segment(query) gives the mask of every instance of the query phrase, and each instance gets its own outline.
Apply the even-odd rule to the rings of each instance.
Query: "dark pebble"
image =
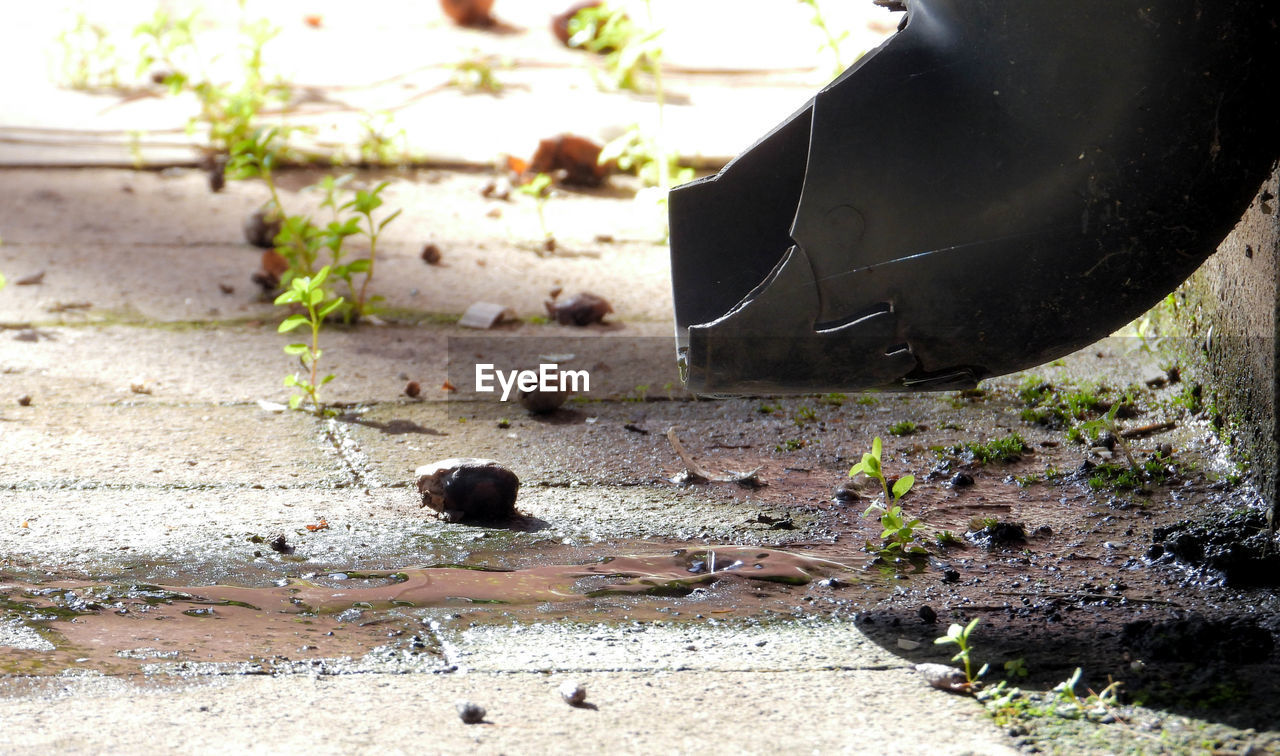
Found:
[[[966,487],[974,484],[974,480],[972,476],[963,472],[959,472],[950,480],[950,485],[954,488]]]
[[[482,722],[486,714],[486,709],[472,702],[463,700],[455,704],[459,718],[466,724],[476,724]]]
[[[270,249],[274,247],[274,240],[281,230],[282,222],[276,215],[274,211],[259,209],[246,218],[243,224],[243,231],[246,241],[259,248]]]
[[[918,609],[918,614],[922,621],[928,624],[936,623],[937,617],[936,611],[927,605],[923,605]]]

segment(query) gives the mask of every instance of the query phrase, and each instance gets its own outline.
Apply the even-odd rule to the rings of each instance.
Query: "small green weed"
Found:
[[[298,372],[284,378],[284,385],[296,390],[289,400],[289,407],[298,409],[304,398],[309,398],[316,414],[327,414],[319,394],[320,388],[334,379],[335,375],[331,373],[322,378],[318,378],[318,365],[323,352],[319,344],[319,336],[324,319],[344,303],[342,297],[327,299],[323,285],[329,273],[327,265],[314,276],[294,277],[289,288],[275,299],[275,305],[299,305],[305,310],[305,314],[294,314],[285,318],[278,328],[278,332],[286,333],[305,325],[310,328],[310,343],[301,342],[290,344],[284,347],[285,354],[297,357],[305,374],[300,378]]]
[[[841,407],[847,400],[847,396],[842,393],[830,393],[820,396],[817,401],[821,404],[833,407]]]
[[[757,408],[757,412],[763,414],[773,414],[781,411],[783,407],[779,404],[775,404],[761,403]]]
[[[934,538],[939,546],[945,548],[963,545],[963,541],[950,530],[944,530],[935,534]]]
[[[878,511],[882,531],[880,538],[882,543],[878,547],[870,543],[866,545],[867,550],[875,554],[881,559],[889,562],[920,557],[929,552],[916,542],[917,531],[922,522],[917,519],[908,520],[898,503],[914,486],[914,475],[904,475],[894,482],[891,488],[883,472],[882,461],[883,444],[879,437],[874,437],[871,452],[863,454],[862,460],[849,471],[849,477],[863,474],[880,482],[884,495],[884,503],[874,502],[861,514],[865,518]]]
[[[1030,448],[1018,433],[1010,433],[1006,437],[992,440],[984,444],[968,442],[955,445],[949,448],[952,454],[969,454],[976,461],[982,464],[1015,462],[1021,459],[1022,454],[1028,452]]]
[[[975,618],[963,627],[957,624],[951,624],[946,635],[936,638],[934,642],[938,645],[953,644],[957,646],[959,650],[952,659],[953,662],[963,662],[966,682],[971,692],[976,690],[980,683],[980,678],[988,671],[988,665],[984,663],[975,675],[972,670],[971,648],[970,639],[972,634],[979,622],[980,618]]]
[[[1024,658],[1021,657],[1004,662],[1003,667],[1006,678],[1025,678],[1029,676],[1029,672]]]
[[[543,236],[543,249],[548,252],[554,251],[556,244],[555,238],[548,225],[545,210],[545,206],[551,195],[553,178],[545,173],[538,173],[533,179],[519,187],[520,192],[534,199],[539,223]]]
[[[867,406],[871,406],[877,404],[877,398],[868,394],[862,394],[855,400],[858,405]]]
[[[850,36],[847,29],[838,34],[833,31],[827,21],[817,0],[797,0],[802,4],[809,7],[812,13],[811,23],[820,30],[823,40],[818,52],[829,51],[833,60],[832,79],[839,75],[846,69],[841,52],[841,44]]]
[[[775,445],[775,451],[780,452],[786,452],[795,451],[806,447],[809,443],[803,439],[794,438],[786,440],[780,444]]]
[[[74,27],[59,34],[56,41],[61,50],[61,57],[59,77],[61,85],[77,90],[96,91],[120,89],[122,83],[121,69],[126,65],[124,58],[104,26],[89,22],[84,13],[78,13]]]
[[[813,408],[806,405],[801,405],[796,411],[793,417],[793,421],[797,426],[802,427],[817,420],[817,413]]]
[[[903,421],[892,424],[887,431],[892,435],[900,437],[912,435],[919,430],[919,426],[915,423],[911,421]]]
[[[1203,391],[1201,384],[1191,384],[1184,387],[1172,401],[1174,405],[1182,407],[1189,413],[1193,415],[1198,415],[1202,413],[1204,409],[1204,405],[1202,397]]]
[[[891,490],[882,469],[883,442],[878,436],[873,439],[872,450],[868,453],[864,453],[860,462],[852,467],[847,475],[852,478],[862,473],[878,481],[881,485],[884,493],[884,508],[895,504],[910,491],[914,484],[914,476],[908,475],[903,476],[896,481]]]
[[[480,93],[495,94],[502,92],[504,86],[495,74],[495,67],[502,65],[491,56],[485,56],[475,53],[470,57],[454,64],[454,74],[450,81],[450,85],[468,94]]]

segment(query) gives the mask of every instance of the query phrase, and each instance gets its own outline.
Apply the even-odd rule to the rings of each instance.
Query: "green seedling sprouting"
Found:
[[[661,73],[659,69],[663,50],[660,41],[664,29],[650,24],[647,28],[631,18],[621,3],[605,2],[599,5],[582,8],[568,21],[569,45],[604,55],[605,68],[612,78],[612,86],[618,89],[640,91],[639,74],[646,73],[653,77],[655,90],[661,97]],[[648,0],[644,3],[650,23],[652,18]]]
[[[801,405],[796,411],[793,417],[793,421],[799,428],[817,420],[817,413],[813,408],[806,405]]]
[[[497,78],[494,73],[495,66],[492,57],[476,54],[453,65],[454,74],[450,81],[450,85],[468,94],[478,93],[497,94],[503,90],[504,86]]]
[[[820,397],[818,400],[822,404],[834,407],[841,407],[847,400],[847,396],[842,393],[829,393]]]
[[[121,69],[123,60],[115,43],[110,40],[108,30],[99,24],[90,23],[83,13],[78,13],[74,27],[59,34],[57,38],[62,53],[61,70],[61,83],[69,88],[79,90],[94,90],[117,89],[121,86]]]
[[[554,251],[556,243],[554,236],[550,230],[546,218],[545,205],[551,194],[552,177],[545,173],[539,173],[527,183],[519,187],[520,192],[534,198],[539,222],[543,235],[543,247],[547,252]]]
[[[877,548],[868,543],[868,549],[887,561],[904,557],[918,556],[928,552],[915,542],[915,534],[922,521],[916,519],[908,520],[898,503],[911,489],[914,484],[914,476],[906,475],[898,479],[891,488],[882,470],[882,440],[875,436],[871,452],[863,454],[862,460],[849,471],[850,478],[862,473],[880,482],[884,495],[884,503],[873,502],[863,513],[864,518],[875,512],[879,512],[882,531],[880,538],[884,544]]]
[[[360,230],[369,240],[369,255],[366,266],[361,264],[354,272],[365,273],[354,307],[357,317],[367,314],[369,306],[381,300],[379,296],[367,297],[367,288],[374,275],[377,256],[377,241],[384,228],[401,214],[402,209],[398,209],[379,221],[375,221],[373,211],[382,206],[384,202],[380,195],[390,183],[384,181],[371,190],[357,190],[355,198],[340,207],[339,210],[350,209],[365,219],[365,227]]]
[[[847,29],[836,35],[830,27],[817,0],[798,0],[801,4],[809,7],[812,12],[811,23],[819,29],[823,36],[823,41],[818,51],[829,50],[834,60],[832,79],[840,75],[846,68],[841,55],[840,45],[849,35]]]
[[[896,481],[891,491],[882,469],[882,456],[883,446],[881,438],[877,436],[873,439],[872,450],[868,453],[864,453],[861,461],[852,467],[848,473],[849,477],[855,477],[859,474],[864,474],[880,482],[884,493],[884,508],[894,505],[914,486],[914,476],[908,475],[903,476]]]
[[[934,642],[938,645],[953,644],[957,646],[959,650],[952,659],[953,663],[958,661],[963,663],[966,682],[972,692],[979,684],[979,680],[988,671],[988,665],[984,663],[975,675],[972,670],[970,637],[981,619],[976,618],[963,627],[957,624],[951,624],[945,636],[936,638]]]
[[[1003,667],[1007,678],[1025,678],[1029,676],[1029,672],[1024,658],[1021,657],[1004,662]]]
[[[1108,709],[1118,702],[1120,681],[1113,681],[1099,693],[1087,688],[1088,696],[1082,699],[1075,690],[1082,676],[1082,669],[1077,667],[1069,678],[1056,686],[1053,690],[1062,702],[1069,707],[1068,712],[1062,715],[1072,718],[1093,716],[1098,717],[1105,715]]]
[[[305,310],[305,314],[294,314],[285,318],[278,328],[279,333],[290,332],[304,325],[310,327],[310,343],[292,343],[284,347],[285,354],[297,357],[306,375],[300,378],[297,372],[284,378],[284,386],[293,388],[296,392],[289,398],[289,406],[293,409],[298,409],[304,398],[309,398],[314,412],[320,414],[326,413],[319,395],[320,388],[334,379],[335,375],[331,373],[322,378],[318,378],[318,363],[323,353],[319,344],[319,335],[325,318],[343,304],[343,297],[327,299],[323,285],[329,273],[329,267],[325,266],[314,276],[300,276],[292,279],[289,289],[280,294],[275,300],[276,305],[299,305]]]

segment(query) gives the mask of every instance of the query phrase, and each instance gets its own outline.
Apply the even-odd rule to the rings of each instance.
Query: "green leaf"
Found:
[[[355,260],[348,265],[348,271],[353,274],[360,273],[367,273],[371,267],[371,263],[369,259],[365,258],[363,259]]]
[[[285,346],[283,349],[286,354],[291,355],[300,355],[305,353],[310,349],[305,343],[294,343]]]
[[[299,314],[294,314],[286,318],[278,327],[278,333],[283,333],[291,331],[303,325],[308,323],[307,318]],[[286,347],[286,353],[290,350]]]
[[[330,272],[330,266],[326,265],[317,272],[313,278],[311,283],[311,287],[313,290],[318,289],[328,276]]]
[[[301,403],[303,397],[299,394],[293,394],[289,399],[289,407],[294,410],[298,409]]]
[[[914,484],[914,476],[910,475],[904,475],[894,485],[892,491],[895,501],[903,497],[906,493],[910,491]]]
[[[301,301],[300,292],[296,287],[281,293],[274,301],[274,305],[281,305],[297,303]],[[300,279],[294,279],[295,282]]]
[[[873,440],[871,455],[876,459],[877,463],[882,459],[883,446],[881,438],[877,436]]]
[[[296,374],[292,374],[287,376],[283,379],[283,382],[286,387],[292,387],[298,385],[298,379]]]
[[[307,293],[306,305],[313,308],[321,304],[325,298],[325,293],[322,289],[316,288]]]
[[[848,477],[852,478],[857,476],[857,475],[865,472],[863,464],[860,462],[855,465],[849,470]]]
[[[867,475],[878,479],[882,477],[880,461],[879,457],[871,454],[864,454],[862,461],[862,465]]]
[[[339,297],[332,301],[319,310],[317,314],[318,318],[322,319],[326,317],[335,310],[339,308],[344,302],[344,297]]]
[[[322,386],[330,382],[335,379],[336,375],[331,373],[322,378],[319,385]]]
[[[380,222],[377,227],[380,232],[387,224],[394,220],[401,214],[403,209],[397,209],[397,210],[389,216]]]

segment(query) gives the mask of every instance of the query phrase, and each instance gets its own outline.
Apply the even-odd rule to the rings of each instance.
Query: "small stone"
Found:
[[[582,292],[563,302],[552,300],[544,303],[549,316],[558,323],[562,325],[572,325],[582,327],[596,323],[602,323],[605,316],[614,311],[610,303],[602,297],[588,292]]]
[[[459,717],[465,724],[476,724],[482,722],[486,714],[486,710],[482,707],[470,701],[464,700],[458,700],[455,705]]]
[[[471,458],[451,458],[416,468],[417,487],[422,499],[422,506],[435,510],[446,522],[459,522],[469,520],[493,521],[509,518],[515,514],[515,503],[519,486],[519,478],[495,460]]]
[[[411,398],[417,398],[421,393],[421,387],[419,381],[410,381],[405,385],[404,393]]]
[[[960,573],[953,569],[945,569],[942,574],[942,583],[955,583],[959,581],[960,577]]]
[[[484,330],[492,328],[497,325],[515,320],[515,311],[502,304],[483,302],[475,302],[467,308],[458,322],[459,326]]]
[[[921,674],[931,686],[948,692],[965,693],[969,692],[969,686],[962,670],[951,666],[933,663],[922,663],[914,666],[915,670]]]
[[[922,605],[917,612],[922,621],[928,624],[936,623],[937,617],[936,611],[927,605]]]
[[[517,390],[517,398],[522,407],[534,414],[545,414],[553,412],[562,406],[567,400],[570,392],[564,391],[544,391],[537,389],[529,391]]]
[[[845,480],[836,488],[833,497],[836,502],[844,504],[856,501],[863,496],[858,489],[858,485],[852,480]]]
[[[423,248],[421,255],[421,259],[426,263],[430,265],[440,265],[442,258],[442,254],[438,246],[433,243],[427,243]]]
[[[482,196],[486,198],[508,201],[512,190],[512,184],[506,177],[498,177],[487,182],[481,192]]]
[[[1107,431],[1103,431],[1093,443],[1094,448],[1101,447],[1110,450],[1114,449],[1117,442],[1115,436],[1111,433]]]
[[[575,681],[570,680],[564,682],[558,687],[558,691],[562,699],[571,706],[581,706],[586,700],[587,691],[585,686]]]
[[[284,534],[279,534],[269,542],[270,548],[274,551],[281,554],[292,554],[294,551],[294,547],[288,544]]]
[[[32,402],[32,399],[30,395],[23,395],[17,399],[17,405],[25,407],[30,406]]]
[[[274,248],[274,240],[281,230],[282,220],[274,210],[260,208],[245,219],[242,228],[246,241],[255,246],[266,249]]]
[[[951,488],[958,488],[970,486],[974,485],[974,480],[972,476],[964,472],[958,472],[950,481]]]

